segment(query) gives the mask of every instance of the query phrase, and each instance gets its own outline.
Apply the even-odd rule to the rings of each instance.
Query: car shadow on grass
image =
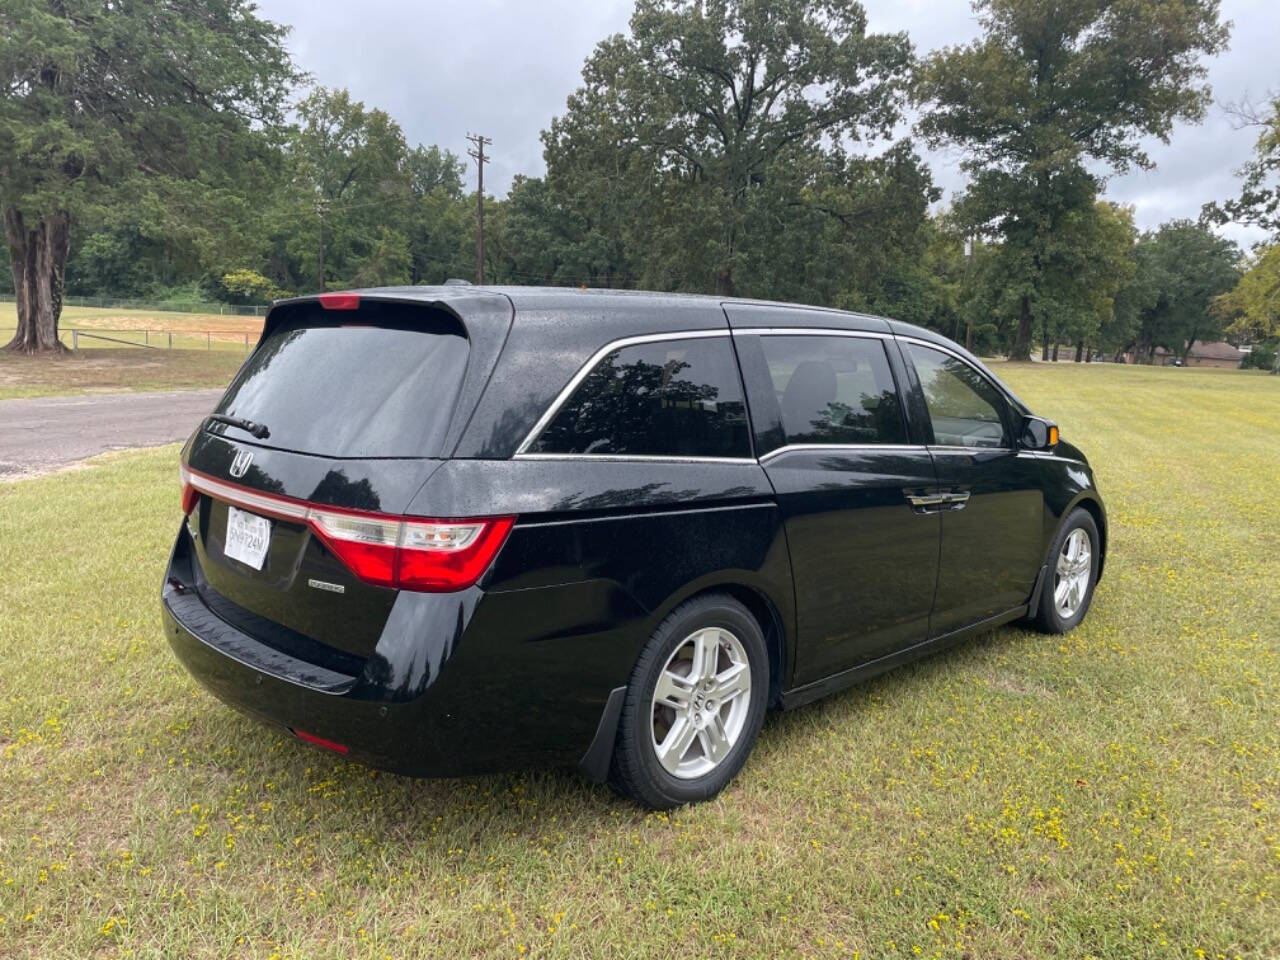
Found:
[[[237,712],[219,707],[219,715],[204,714],[210,721],[205,735],[240,745],[233,754],[209,758],[223,775],[247,781],[241,789],[261,788],[304,809],[308,819],[320,823],[331,819],[343,829],[371,830],[390,841],[444,823],[465,825],[477,839],[488,832],[508,838],[530,829],[543,829],[537,819],[551,810],[560,823],[573,822],[578,828],[643,820],[650,813],[603,785],[588,781],[571,768],[530,770],[462,778],[420,779],[383,772],[306,745]],[[752,790],[752,777],[769,776],[776,765],[785,765],[788,780],[802,774],[808,745],[824,730],[841,726],[855,738],[858,724],[878,722],[885,710],[907,709],[913,698],[929,697],[945,679],[960,670],[982,671],[1015,645],[1040,639],[1039,635],[1010,625],[976,636],[952,648],[908,664],[793,711],[768,713],[754,756],[735,782],[709,806],[731,809],[742,790]],[[1052,691],[1014,687],[1008,692],[1039,695]]]

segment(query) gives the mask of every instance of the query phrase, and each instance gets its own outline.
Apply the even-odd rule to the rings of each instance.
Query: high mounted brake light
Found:
[[[513,516],[457,519],[436,519],[399,516],[311,504],[305,501],[262,492],[213,478],[181,465],[184,492],[189,489],[254,512],[305,524],[350,571],[361,579],[375,585],[426,592],[445,592],[463,589],[477,582],[496,556],[515,522]]]
[[[333,293],[331,294],[320,294],[318,298],[321,307],[326,310],[358,310],[360,302],[359,294]]]

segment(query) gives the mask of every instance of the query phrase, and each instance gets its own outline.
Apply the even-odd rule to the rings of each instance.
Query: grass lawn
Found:
[[[34,357],[0,351],[0,398],[84,393],[101,391],[164,390],[225,386],[238,370],[245,357],[240,352],[174,349],[154,350],[120,348],[108,350],[83,349],[61,357]]]
[[[158,629],[158,584],[177,521],[176,448],[107,457],[91,468],[0,486],[0,953],[7,957],[155,957],[648,956],[1272,958],[1280,956],[1280,414],[1280,381],[1260,374],[1062,365],[1002,368],[1014,388],[1090,453],[1111,513],[1111,545],[1107,573],[1085,625],[1062,639],[1006,628],[821,703],[771,720],[740,780],[715,802],[669,814],[649,814],[567,773],[539,772],[463,781],[412,781],[374,772],[290,742],[218,704],[180,670]]]

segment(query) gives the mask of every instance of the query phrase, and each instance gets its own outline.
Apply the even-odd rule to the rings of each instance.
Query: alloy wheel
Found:
[[[702,777],[716,768],[732,751],[742,735],[750,707],[751,672],[745,648],[737,636],[722,627],[709,627],[696,630],[675,647],[659,675],[651,705],[651,738],[656,757],[667,772],[681,780]]]
[[[1088,534],[1082,527],[1071,531],[1064,543],[1056,563],[1054,594],[1054,601],[1057,613],[1064,620],[1071,620],[1081,608],[1087,593],[1092,573],[1091,553],[1093,548]]]

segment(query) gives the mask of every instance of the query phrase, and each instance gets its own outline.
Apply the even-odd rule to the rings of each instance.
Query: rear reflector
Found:
[[[185,506],[187,488],[257,513],[305,524],[354,575],[374,585],[428,592],[450,592],[470,587],[480,579],[500,550],[516,519],[512,516],[458,519],[433,519],[390,515],[325,506],[250,489],[213,478],[180,464]]]
[[[335,293],[333,294],[321,294],[318,299],[322,307],[327,310],[355,310],[359,308],[360,299],[359,294]]]
[[[294,728],[293,732],[298,738],[313,745],[339,753],[344,754],[348,753],[350,749],[346,745],[314,735]]]

